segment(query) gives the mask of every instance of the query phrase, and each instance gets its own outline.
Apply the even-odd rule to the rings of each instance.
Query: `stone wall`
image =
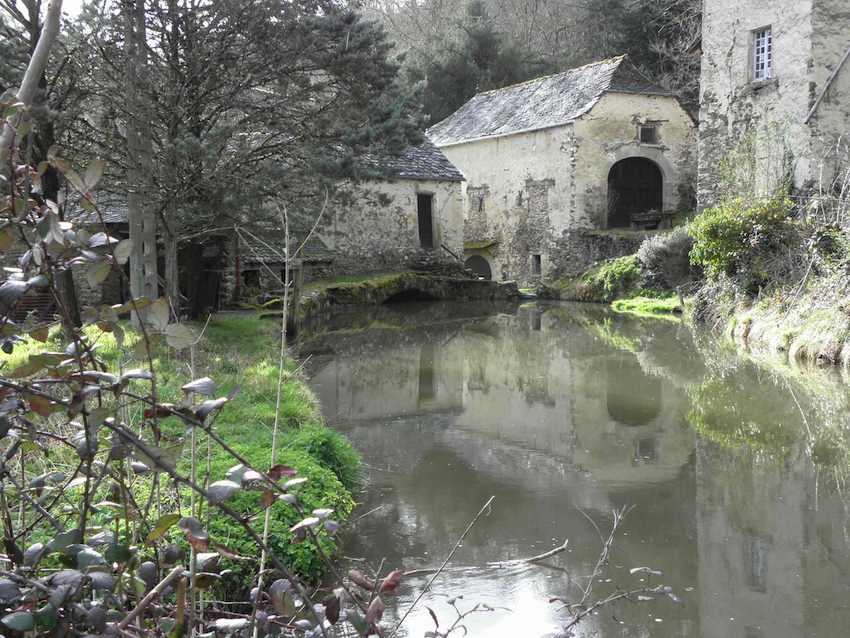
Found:
[[[396,180],[392,181],[373,181],[343,186],[343,192],[335,201],[326,215],[326,220],[319,229],[318,235],[333,255],[332,271],[336,274],[405,270],[426,265],[453,263],[458,261],[451,253],[460,257],[463,253],[463,215],[461,207],[461,183],[417,180]],[[434,249],[423,248],[420,244],[417,205],[418,194],[432,195],[434,242]]]
[[[558,279],[578,276],[595,263],[622,256],[635,254],[643,241],[650,235],[646,232],[632,231],[602,231],[581,229],[563,234],[556,242],[554,254],[553,279]]]
[[[695,149],[697,127],[673,97],[609,93],[602,97],[590,112],[574,123],[551,128],[445,146],[440,149],[465,175],[465,258],[476,255],[487,260],[495,280],[516,280],[526,285],[552,278],[564,270],[563,263],[577,263],[579,255],[598,252],[594,246],[575,251],[579,230],[606,229],[608,206],[608,178],[612,167],[620,160],[629,157],[644,157],[656,163],[663,173],[664,210],[671,213],[690,209],[696,164]],[[651,121],[660,128],[659,144],[647,145],[638,142],[638,125]],[[534,255],[540,255],[541,273],[534,273]],[[573,252],[563,254],[565,247]]]
[[[791,185],[800,191],[809,188],[819,179],[824,158],[837,136],[847,134],[847,119],[850,115],[850,66],[844,68],[812,119],[806,122],[809,112],[850,44],[850,10],[843,0],[706,0],[703,21],[698,200],[702,209],[727,196],[769,196],[790,179]],[[773,76],[769,81],[754,82],[752,75],[752,35],[755,29],[772,27],[774,55]]]

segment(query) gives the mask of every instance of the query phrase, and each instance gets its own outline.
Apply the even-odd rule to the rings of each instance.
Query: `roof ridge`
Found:
[[[612,63],[616,62],[618,66],[626,59],[627,54],[621,54],[621,55],[594,61],[586,64],[546,75],[536,77],[499,88],[489,90],[477,93],[471,99],[482,96],[503,91],[538,82],[570,73],[583,70],[589,67]]]

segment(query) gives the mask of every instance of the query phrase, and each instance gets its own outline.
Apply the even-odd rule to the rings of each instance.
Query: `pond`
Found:
[[[496,498],[407,621],[400,635],[420,637],[435,627],[429,607],[445,629],[455,618],[450,599],[463,611],[481,602],[495,609],[465,618],[471,637],[540,637],[561,628],[569,615],[555,598],[575,602],[582,598],[612,523],[612,511],[631,507],[618,531],[607,566],[594,580],[587,602],[643,586],[669,585],[679,601],[664,597],[647,602],[619,602],[587,617],[575,636],[749,638],[848,636],[850,611],[850,520],[844,486],[850,425],[848,395],[837,374],[759,367],[677,322],[633,319],[591,306],[534,303],[518,306],[407,303],[337,316],[302,346],[313,386],[329,422],[346,434],[363,455],[366,479],[357,515],[362,515],[344,548],[356,567],[413,570],[438,567],[490,495]],[[427,572],[408,577],[388,606],[387,615],[398,619],[432,576]],[[541,564],[503,564],[549,551],[568,540],[567,549]],[[661,576],[630,572],[639,566],[661,571]]]

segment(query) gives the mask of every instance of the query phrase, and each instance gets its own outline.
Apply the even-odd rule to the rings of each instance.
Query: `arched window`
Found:
[[[492,272],[489,264],[486,259],[478,255],[473,255],[466,259],[465,264],[466,267],[480,277],[486,280],[492,280]]]
[[[609,192],[608,203],[608,228],[626,228],[632,226],[634,216],[653,211],[661,212],[663,208],[663,178],[661,170],[655,162],[641,157],[632,157],[617,162],[611,169],[608,179]]]

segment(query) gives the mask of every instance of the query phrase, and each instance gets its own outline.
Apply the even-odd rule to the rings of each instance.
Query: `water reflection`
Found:
[[[843,433],[850,416],[843,387],[826,378],[802,387],[795,377],[764,373],[753,365],[694,343],[690,333],[678,324],[636,322],[586,307],[527,305],[517,309],[435,304],[408,313],[386,308],[351,320],[362,329],[325,333],[304,345],[312,353],[312,382],[329,420],[347,433],[363,453],[369,476],[361,512],[383,506],[361,522],[345,553],[409,570],[437,565],[483,502],[495,494],[495,506],[476,526],[425,603],[448,621],[452,616],[445,597],[462,594],[470,607],[477,601],[508,609],[474,616],[468,624],[472,636],[538,636],[556,629],[563,617],[547,600],[554,595],[573,598],[598,556],[599,538],[578,508],[603,525],[612,508],[634,504],[612,557],[611,572],[596,585],[599,593],[636,583],[628,568],[645,564],[661,570],[683,599],[682,604],[623,605],[591,618],[577,635],[678,637],[843,636],[850,617],[850,525],[840,486],[847,456]],[[570,550],[553,560],[553,567],[501,567],[498,562],[539,553],[561,543],[569,537]],[[428,578],[412,577],[389,612],[404,609]],[[421,636],[434,625],[423,606],[408,622],[408,636]]]

